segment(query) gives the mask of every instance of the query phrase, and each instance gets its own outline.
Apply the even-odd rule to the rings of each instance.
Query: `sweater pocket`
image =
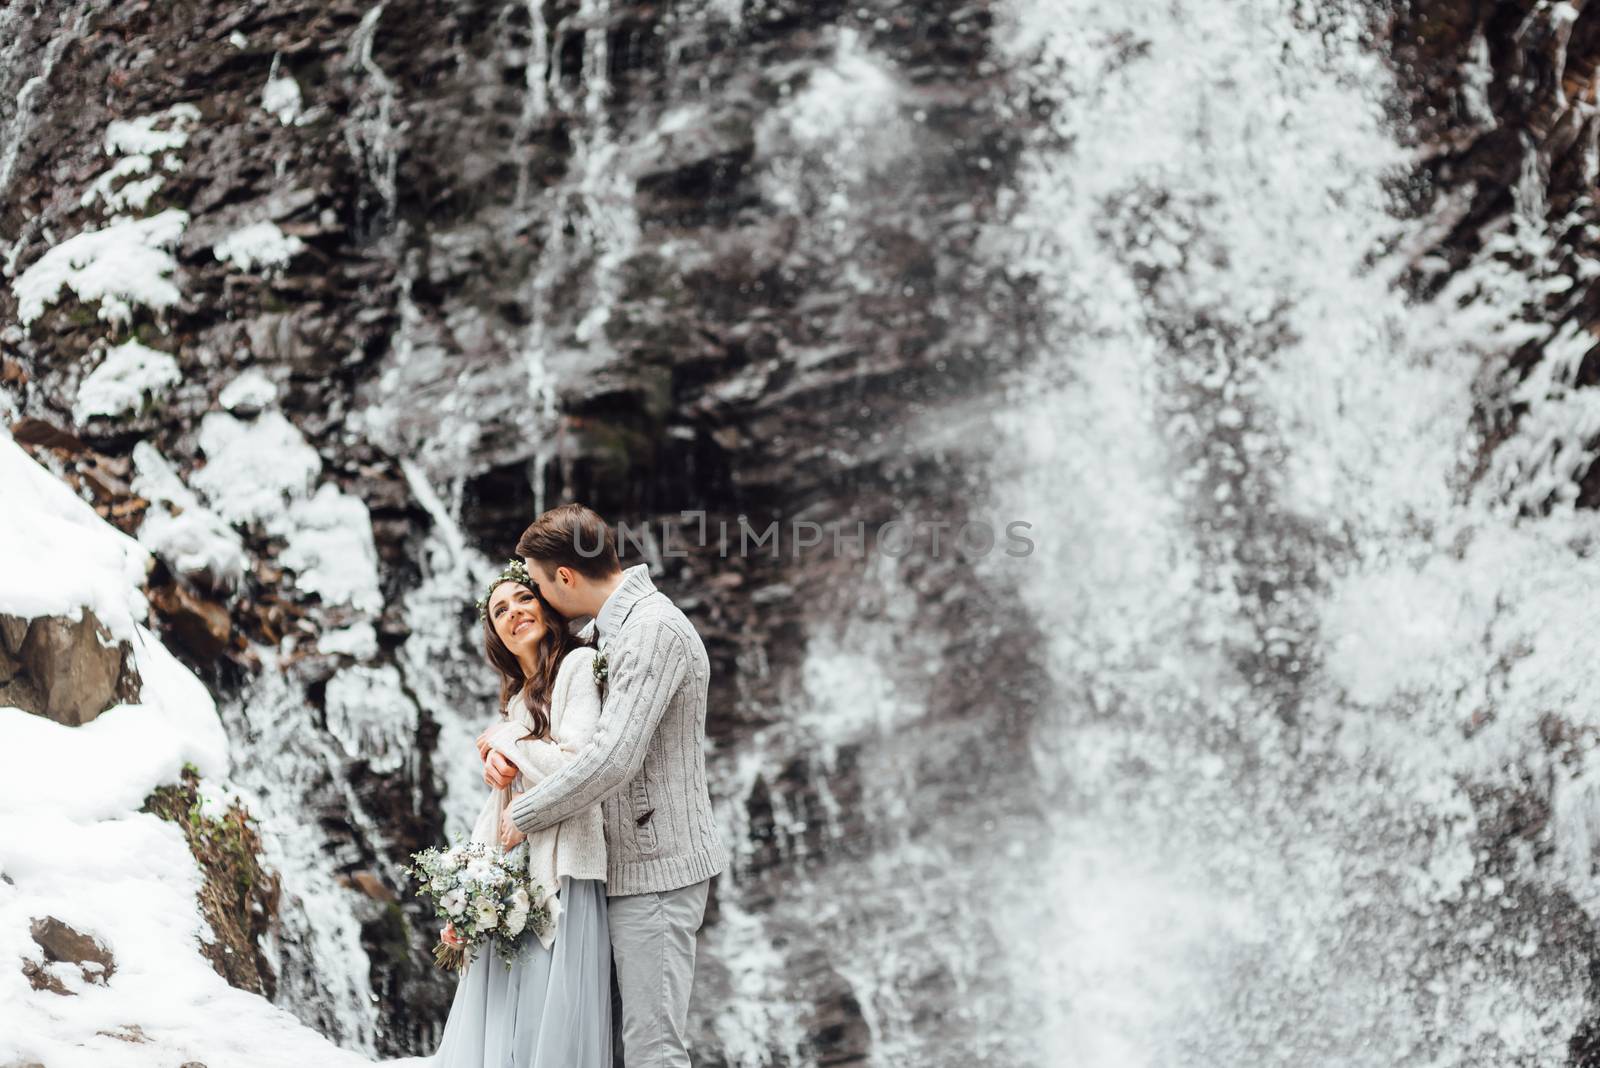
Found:
[[[642,774],[631,783],[629,790],[636,848],[640,855],[654,854],[658,845],[657,833],[655,823],[655,809],[650,797],[648,785]]]

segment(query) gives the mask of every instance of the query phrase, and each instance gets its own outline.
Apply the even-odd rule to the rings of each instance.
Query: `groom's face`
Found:
[[[563,568],[551,569],[542,562],[528,557],[525,562],[531,578],[535,580],[544,599],[558,612],[569,619],[582,614],[580,608],[576,603],[576,589],[570,569]]]

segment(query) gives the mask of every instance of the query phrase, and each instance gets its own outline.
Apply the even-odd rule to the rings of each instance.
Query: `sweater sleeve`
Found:
[[[538,784],[573,761],[594,732],[601,705],[598,689],[592,675],[593,650],[580,649],[569,653],[558,672],[557,684],[552,695],[552,711],[561,724],[559,738],[534,739],[514,724],[503,725],[513,729],[493,731],[488,739],[489,745],[512,761],[530,784]]]
[[[556,824],[619,791],[641,771],[649,744],[670,702],[688,674],[690,660],[682,634],[658,620],[646,618],[613,641],[608,664],[608,693],[600,710],[594,734],[574,761],[516,800],[509,811],[519,829],[529,834]]]

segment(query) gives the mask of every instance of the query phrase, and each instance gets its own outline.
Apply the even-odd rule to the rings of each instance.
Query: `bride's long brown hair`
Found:
[[[511,700],[520,693],[532,719],[536,738],[547,738],[550,730],[551,699],[559,665],[567,653],[584,644],[569,632],[568,621],[551,607],[536,588],[524,587],[532,592],[538,604],[545,631],[536,650],[534,671],[527,675],[520,661],[506,646],[496,631],[489,613],[485,611],[482,624],[486,659],[501,675],[500,705],[503,710],[509,707]],[[489,598],[506,582],[522,585],[511,578],[490,589]]]

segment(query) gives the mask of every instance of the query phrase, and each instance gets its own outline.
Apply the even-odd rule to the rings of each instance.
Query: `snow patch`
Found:
[[[137,542],[106,524],[71,490],[26,454],[6,431],[0,430],[0,482],[6,506],[6,522],[0,525],[0,611],[17,617],[62,616],[78,620],[84,607],[89,608],[117,639],[134,641],[137,623],[146,617],[147,605],[140,590],[150,565],[149,555]]]
[[[136,340],[130,340],[109,351],[104,361],[80,384],[73,417],[80,423],[96,415],[119,416],[137,409],[164,389],[178,383],[183,377],[172,354],[146,347]]]
[[[262,93],[262,108],[273,115],[284,125],[292,125],[299,117],[302,110],[302,94],[298,83],[292,76],[278,73],[278,60],[275,59],[271,73]]]
[[[173,570],[188,577],[205,576],[226,587],[236,589],[246,569],[248,560],[238,534],[222,519],[205,507],[156,448],[145,441],[134,446],[133,457],[136,472],[131,488],[152,503],[137,533],[140,543],[167,562]]]
[[[213,246],[213,253],[219,261],[228,261],[237,269],[250,272],[258,267],[273,269],[286,266],[294,256],[304,249],[304,243],[297,237],[285,234],[273,221],[263,221],[242,228],[228,235]]]
[[[379,650],[376,632],[371,624],[363,621],[341,628],[327,631],[318,638],[317,647],[323,653],[348,655],[359,660],[376,656]]]
[[[231,411],[240,410],[258,411],[268,407],[276,401],[277,387],[264,373],[253,368],[242,373],[220,392],[218,400],[221,405]]]
[[[223,776],[228,766],[226,738],[206,688],[173,657],[153,634],[141,627],[132,645],[141,683],[140,703],[116,706],[84,726],[69,727],[16,708],[0,708],[0,813],[47,811],[68,820],[108,820],[138,809],[149,792],[160,784],[178,781],[184,762],[195,764],[205,775]],[[60,775],[62,767],[76,768],[81,777]]]
[[[46,307],[60,299],[63,288],[71,290],[81,301],[100,304],[99,318],[125,327],[131,320],[135,305],[161,312],[177,303],[181,294],[171,278],[178,264],[167,250],[177,243],[189,221],[187,213],[172,208],[147,219],[117,221],[103,229],[79,234],[52,248],[17,278],[14,287],[19,305],[19,319],[25,327],[41,317]]]
[[[153,162],[150,156],[139,154],[122,158],[94,181],[80,199],[80,207],[88,208],[97,200],[103,203],[108,212],[120,212],[130,209],[141,211],[147,206],[150,199],[164,184],[165,178],[158,174],[151,174]],[[143,179],[131,180],[135,175],[147,175]]]
[[[361,499],[345,494],[332,483],[324,483],[312,498],[294,502],[282,520],[269,523],[270,532],[285,537],[287,544],[279,562],[294,572],[294,587],[304,592],[317,594],[325,605],[347,605],[358,610],[377,613],[383,606],[377,573],[377,557],[369,511]]]
[[[223,413],[207,413],[201,424],[199,444],[206,457],[207,465],[192,476],[191,483],[229,522],[242,523],[267,520],[280,514],[292,498],[306,497],[321,468],[321,458],[294,425],[279,412],[267,412],[249,423]]]
[[[237,524],[262,521],[270,534],[286,539],[280,562],[294,573],[295,588],[318,595],[326,606],[348,606],[367,613],[382,610],[370,514],[365,504],[330,482],[311,492],[321,468],[321,459],[297,428],[280,413],[272,410],[249,422],[216,411],[203,418],[199,438],[208,463],[190,481],[225,519]]]
[[[159,113],[130,120],[117,120],[108,125],[104,138],[105,154],[142,154],[148,156],[185,147],[188,142],[190,130],[200,117],[200,111],[192,105],[180,104]]]

